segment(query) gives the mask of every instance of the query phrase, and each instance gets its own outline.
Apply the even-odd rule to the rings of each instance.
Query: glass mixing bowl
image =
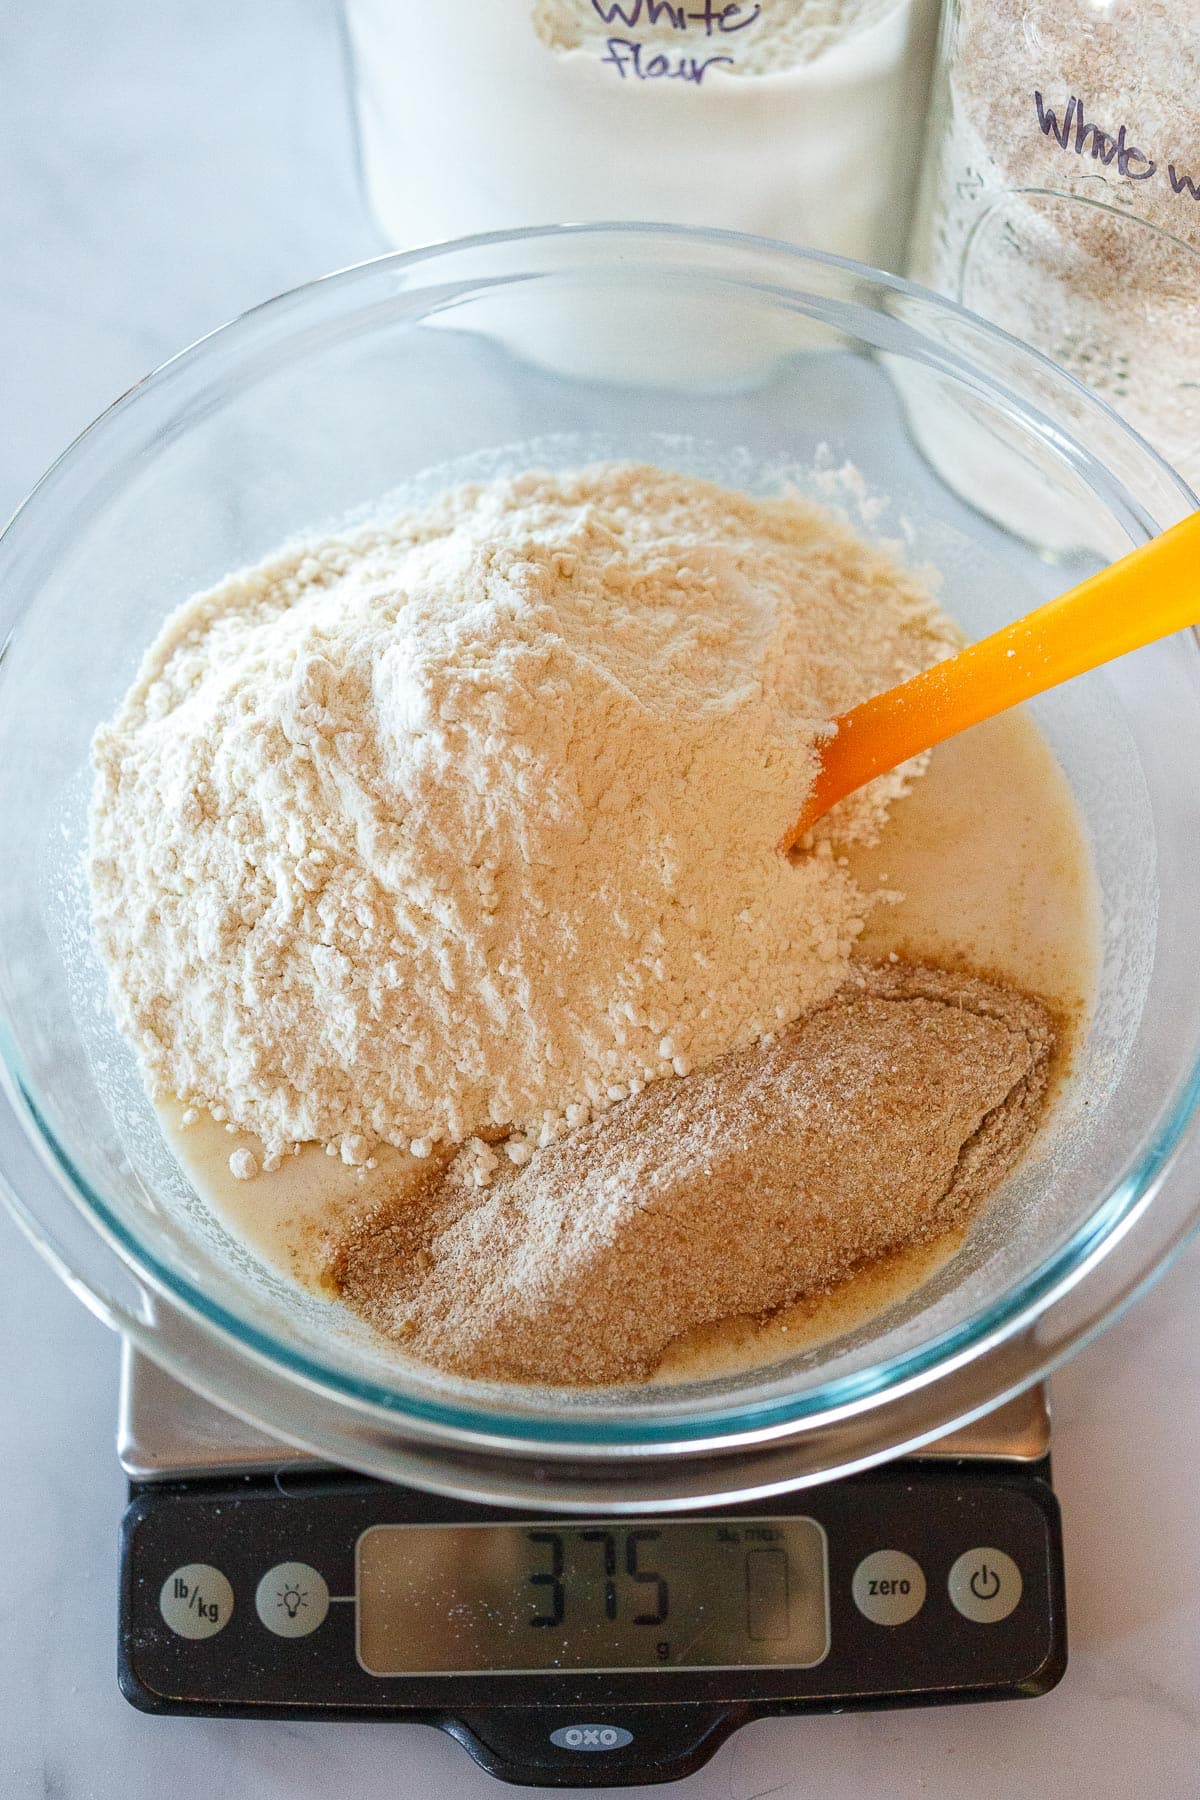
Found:
[[[128,1053],[111,1026],[88,933],[81,861],[92,729],[116,707],[168,608],[302,531],[338,523],[393,488],[426,493],[463,474],[630,455],[764,489],[788,478],[822,496],[846,461],[887,501],[870,527],[943,570],[945,601],[972,636],[993,628],[1176,519],[1196,502],[1160,460],[1099,401],[1017,342],[932,295],[849,263],[728,234],[617,225],[488,237],[377,261],[278,298],[203,341],[124,396],[50,471],[0,539],[0,841],[0,1035],[9,1104],[25,1128],[9,1134],[8,1198],[32,1236],[98,1313],[208,1399],[330,1460],[443,1492],[568,1508],[656,1509],[797,1487],[913,1447],[1026,1387],[1126,1301],[1196,1222],[1191,1187],[1164,1179],[1200,1095],[1200,958],[1195,954],[1200,826],[1200,651],[1190,634],[1156,646],[1046,697],[1034,711],[1064,766],[1093,845],[1105,923],[1096,1010],[1050,1131],[973,1226],[961,1251],[915,1294],[830,1342],[750,1374],[604,1391],[535,1390],[455,1381],[393,1360],[349,1317],[254,1261],[201,1206],[164,1145]],[[1000,529],[963,504],[917,448],[907,419],[919,410],[922,444],[941,427],[956,456],[973,455],[1072,522],[1070,552],[1048,559],[1034,518]]]

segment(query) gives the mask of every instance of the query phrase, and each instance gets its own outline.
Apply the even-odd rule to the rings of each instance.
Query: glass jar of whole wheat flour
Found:
[[[902,258],[911,214],[936,31],[938,0],[347,0],[363,169],[371,206],[389,242],[405,248],[481,231],[575,221],[640,220],[731,228],[782,238],[892,266]]]
[[[1111,403],[1193,484],[1200,482],[1200,0],[947,0],[934,93],[934,110],[910,263],[913,275],[1039,348]]]

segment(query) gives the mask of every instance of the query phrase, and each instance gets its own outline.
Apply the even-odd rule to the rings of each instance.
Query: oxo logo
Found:
[[[602,1751],[626,1746],[633,1741],[631,1733],[623,1728],[609,1725],[587,1725],[582,1724],[558,1728],[550,1734],[550,1741],[557,1747],[575,1751]]]

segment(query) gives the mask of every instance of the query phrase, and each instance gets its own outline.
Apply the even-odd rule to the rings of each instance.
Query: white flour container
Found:
[[[894,266],[903,254],[924,117],[938,0],[588,0],[347,0],[365,180],[370,201],[386,238],[402,249],[476,232],[569,221],[644,220],[734,228]]]

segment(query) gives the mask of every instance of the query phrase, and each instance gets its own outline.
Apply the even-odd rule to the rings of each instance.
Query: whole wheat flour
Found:
[[[673,1338],[699,1324],[775,1307],[829,1287],[868,1259],[900,1246],[930,1241],[964,1219],[1014,1165],[1038,1126],[1047,1088],[1056,1028],[1040,1001],[969,976],[904,966],[869,970],[771,1044],[736,1051],[683,1081],[657,1083],[609,1116],[536,1153],[529,1165],[478,1194],[463,1155],[420,1194],[406,1194],[360,1221],[337,1252],[333,1275],[343,1295],[372,1325],[416,1356],[463,1375],[512,1381],[594,1384],[645,1378]]]
[[[1111,403],[1193,484],[1200,475],[1200,204],[1200,7],[1187,0],[957,0],[941,134],[932,143],[925,218],[916,235],[912,273],[1039,348]]]
[[[288,1144],[317,1139],[361,1164],[379,1140],[424,1153],[469,1138],[479,1182],[664,1075],[681,1074],[788,1022],[841,986],[867,903],[830,841],[871,838],[913,770],[886,777],[844,805],[819,842],[790,864],[773,848],[813,776],[816,740],[832,714],[949,653],[956,634],[917,581],[826,513],[796,499],[756,500],[656,468],[604,465],[565,475],[532,474],[455,491],[427,511],[293,549],[189,602],[169,619],[115,720],[97,734],[90,862],[95,924],[121,1025],[137,1046],[149,1087],[259,1137],[269,1168]],[[260,1160],[248,1151],[234,1172],[252,1177]]]

